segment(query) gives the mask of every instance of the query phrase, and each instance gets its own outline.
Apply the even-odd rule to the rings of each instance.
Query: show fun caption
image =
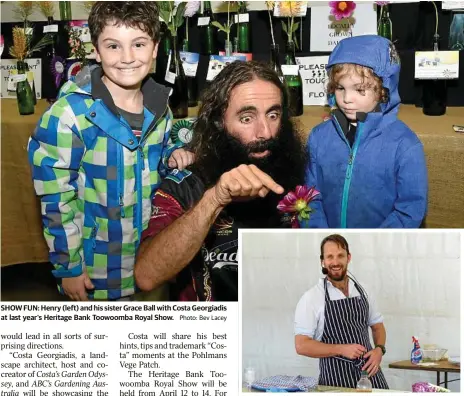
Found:
[[[57,304],[1,304],[0,315],[2,324],[0,334],[0,396],[228,396],[238,394],[238,306],[233,303],[221,304],[133,303],[128,304],[119,303]]]

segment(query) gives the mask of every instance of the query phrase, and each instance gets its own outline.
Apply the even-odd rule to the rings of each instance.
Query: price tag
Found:
[[[12,76],[11,75],[8,79],[7,90],[8,91],[12,92],[16,91],[16,83]]]
[[[235,23],[245,23],[249,22],[249,14],[247,13],[243,14],[239,14],[234,16],[235,20]]]
[[[283,71],[284,76],[298,76],[299,72],[299,66],[297,65],[281,65],[282,73]]]
[[[198,53],[194,53],[181,51],[180,53],[180,57],[182,61],[184,71],[187,77],[195,77],[197,72],[199,60],[199,55]]]
[[[175,73],[168,71],[166,73],[165,80],[170,83],[173,84],[175,83],[175,80],[177,76]]]
[[[204,26],[209,24],[210,22],[210,17],[200,17],[198,18],[198,22],[197,26]]]
[[[54,24],[50,25],[44,26],[43,31],[43,33],[49,33],[58,32],[58,26],[57,24]]]

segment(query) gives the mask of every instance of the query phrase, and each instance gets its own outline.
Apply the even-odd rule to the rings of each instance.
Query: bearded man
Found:
[[[238,274],[237,257],[239,228],[275,228],[291,226],[291,217],[278,212],[276,206],[285,193],[304,183],[304,174],[307,161],[298,132],[289,117],[287,91],[276,73],[266,65],[252,61],[248,62],[235,62],[227,66],[203,92],[198,117],[193,129],[193,137],[190,149],[195,155],[195,164],[186,171],[173,171],[163,181],[153,200],[153,215],[143,235],[135,267],[135,276],[138,286],[145,291],[151,290],[169,281],[171,300],[184,301],[238,301]]]
[[[373,297],[354,279],[347,274],[351,256],[348,243],[343,236],[335,234],[325,237],[320,245],[321,252],[320,256],[322,271],[325,277],[319,280],[318,284],[305,293],[298,303],[295,313],[295,342],[296,352],[301,355],[319,359],[319,385],[349,388],[355,388],[363,370],[367,372],[374,388],[388,389],[388,385],[381,369],[382,358],[385,353],[386,332],[381,314],[377,311]],[[375,347],[371,346],[369,335],[370,326]]]

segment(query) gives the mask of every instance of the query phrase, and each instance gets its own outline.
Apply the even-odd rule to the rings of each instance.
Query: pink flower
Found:
[[[308,188],[310,187],[302,186],[301,185],[296,187],[295,191],[290,191],[279,203],[277,207],[278,210],[284,213],[293,213],[292,224],[293,228],[298,228],[298,220],[309,220],[312,210],[309,206],[309,204],[316,196],[320,194],[314,187]]]
[[[375,1],[375,3],[379,6],[384,6],[389,4],[389,1]]]
[[[331,7],[330,14],[334,16],[337,21],[341,20],[341,19],[350,17],[353,13],[356,7],[356,3],[352,1],[331,1],[330,0],[329,5]]]

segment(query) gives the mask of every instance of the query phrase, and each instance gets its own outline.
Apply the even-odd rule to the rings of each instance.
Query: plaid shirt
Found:
[[[29,141],[28,150],[35,190],[41,200],[44,234],[50,251],[49,258],[55,269],[53,273],[59,284],[62,277],[74,277],[82,274],[84,266],[95,287],[94,291],[89,293],[89,299],[116,299],[132,295],[136,290],[133,272],[136,252],[143,229],[147,226],[151,212],[151,198],[160,184],[169,156],[176,147],[170,143],[169,136],[172,124],[172,114],[168,106],[169,89],[156,83],[150,78],[141,86],[144,97],[144,122],[139,143],[128,123],[120,116],[108,90],[101,80],[101,69],[97,68],[80,79],[82,83],[69,81],[62,89],[59,100],[43,115]]]

